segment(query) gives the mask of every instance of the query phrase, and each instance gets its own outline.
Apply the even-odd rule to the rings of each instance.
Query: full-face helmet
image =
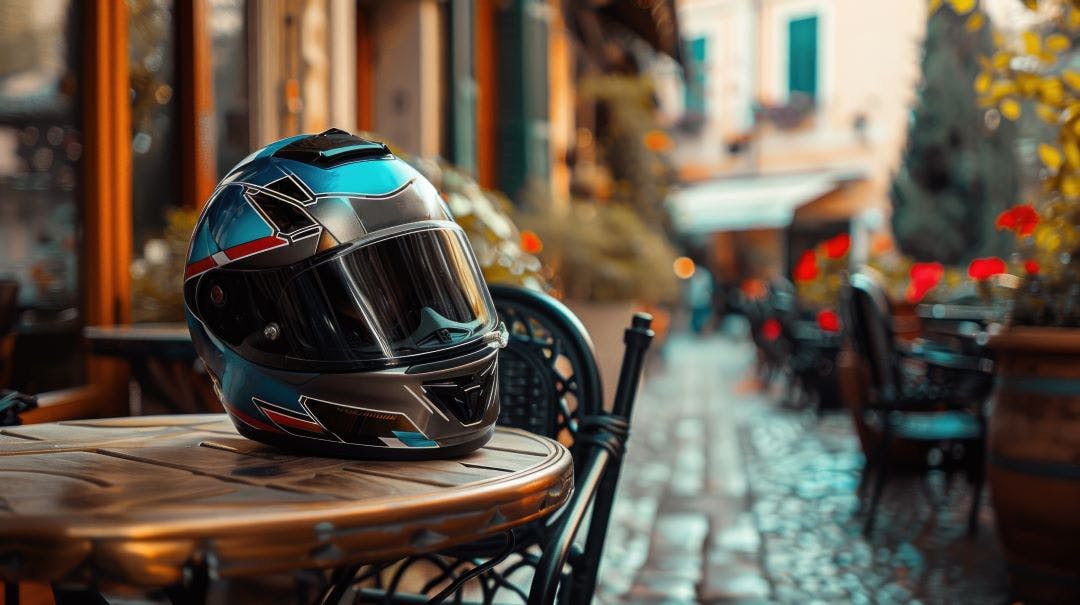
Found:
[[[273,143],[240,162],[217,186],[194,229],[184,279],[185,311],[192,338],[224,408],[241,434],[265,443],[322,455],[393,458],[422,458],[460,455],[479,447],[490,438],[498,415],[497,354],[507,339],[469,243],[433,185],[382,145],[335,129],[316,135],[301,135]]]

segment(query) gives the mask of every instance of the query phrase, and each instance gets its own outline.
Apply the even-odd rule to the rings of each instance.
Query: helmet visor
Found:
[[[284,269],[260,271],[223,271],[200,286],[200,301],[211,301],[204,316],[213,314],[214,293],[206,290],[222,279],[230,282],[230,290],[244,299],[228,307],[245,308],[244,321],[223,328],[244,333],[237,346],[260,353],[253,357],[269,365],[298,369],[319,369],[310,362],[329,362],[346,367],[436,353],[475,341],[496,329],[497,315],[464,233],[455,226],[440,226],[398,234],[345,249],[297,273]]]

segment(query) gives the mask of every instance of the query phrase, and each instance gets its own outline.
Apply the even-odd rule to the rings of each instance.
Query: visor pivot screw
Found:
[[[265,338],[271,341],[276,341],[280,336],[280,329],[278,324],[272,322],[265,326],[263,333]]]

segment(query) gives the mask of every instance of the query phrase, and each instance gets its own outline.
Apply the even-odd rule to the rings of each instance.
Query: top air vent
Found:
[[[330,168],[343,164],[360,160],[385,157],[391,153],[384,144],[363,139],[338,129],[330,129],[320,134],[297,140],[277,150],[272,157],[287,159],[306,163],[322,168]]]

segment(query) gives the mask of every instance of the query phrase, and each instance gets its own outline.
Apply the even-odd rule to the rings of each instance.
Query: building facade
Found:
[[[820,239],[849,228],[850,219],[860,217],[871,226],[883,224],[888,208],[888,186],[904,145],[909,112],[919,75],[919,56],[927,9],[923,2],[867,2],[860,0],[681,0],[678,14],[690,62],[677,147],[680,175],[687,186],[671,200],[676,223],[692,238],[709,239],[714,261],[722,272],[767,277],[785,273],[789,258]],[[739,248],[753,249],[770,258],[737,259]]]

